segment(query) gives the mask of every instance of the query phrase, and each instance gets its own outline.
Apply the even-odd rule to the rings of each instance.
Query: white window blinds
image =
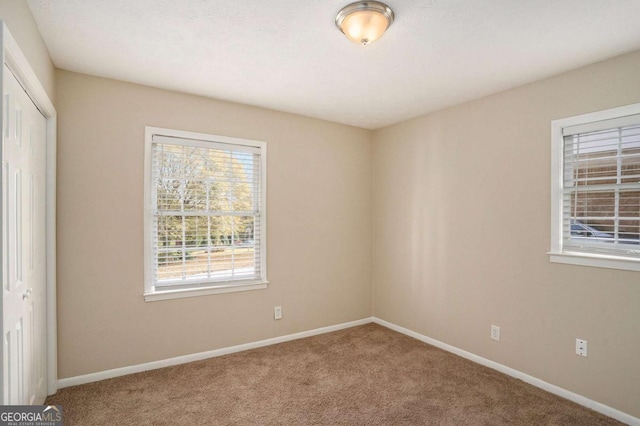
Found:
[[[563,128],[562,226],[563,250],[568,251],[619,256],[633,258],[640,258],[640,114]]]
[[[265,279],[265,265],[263,215],[264,196],[263,192],[264,166],[262,159],[262,147],[220,142],[180,138],[153,134],[150,150],[150,212],[151,260],[152,284],[155,290],[240,283]]]

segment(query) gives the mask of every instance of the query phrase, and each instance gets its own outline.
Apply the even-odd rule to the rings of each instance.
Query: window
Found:
[[[552,238],[551,261],[555,262],[640,271],[640,103],[629,106],[558,120],[552,122],[553,157],[552,162]]]
[[[266,222],[265,211],[266,189],[266,144],[261,142],[158,128],[147,127],[145,144],[145,301],[266,288]]]

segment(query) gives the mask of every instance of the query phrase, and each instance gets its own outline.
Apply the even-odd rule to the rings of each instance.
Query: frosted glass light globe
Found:
[[[386,5],[382,3],[373,1],[362,1],[350,4],[342,9],[338,14],[336,18],[336,26],[352,41],[365,45],[369,44],[381,37],[394,20],[394,12]]]

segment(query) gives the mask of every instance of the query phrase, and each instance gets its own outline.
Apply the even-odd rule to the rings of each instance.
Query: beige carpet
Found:
[[[61,404],[64,410],[65,424],[76,425],[416,425],[618,425],[616,421],[512,378],[375,324],[369,324],[332,333],[174,367],[161,369],[64,389],[47,399],[47,404]]]

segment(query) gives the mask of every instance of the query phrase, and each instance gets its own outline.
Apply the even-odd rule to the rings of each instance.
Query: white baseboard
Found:
[[[636,426],[640,426],[640,419],[608,406],[539,379],[514,369],[442,342],[373,316],[373,322],[426,343],[503,373],[523,381],[551,393],[569,400],[612,418],[630,425]]]
[[[197,361],[229,354],[276,344],[327,333],[373,322],[373,318],[369,317],[363,319],[292,334],[234,346],[161,360],[103,371],[69,378],[59,379],[57,383],[59,389],[103,380],[145,371],[167,367]]]

